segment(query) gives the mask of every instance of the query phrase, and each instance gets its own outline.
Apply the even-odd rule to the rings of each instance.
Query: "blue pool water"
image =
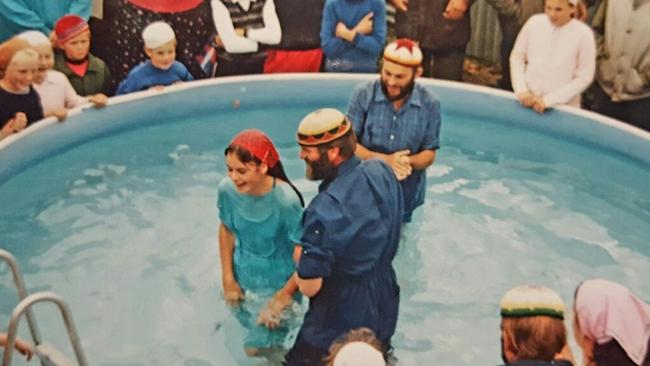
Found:
[[[300,118],[317,107],[336,107],[344,110],[352,87],[364,78],[310,80],[278,76],[275,81],[245,78],[236,83],[213,82],[137,100],[125,100],[102,111],[87,111],[63,124],[46,125],[14,143],[0,148],[0,246],[16,254],[30,291],[52,290],[65,298],[72,309],[91,365],[218,365],[255,364],[261,361],[246,359],[241,350],[244,333],[221,299],[217,233],[216,185],[225,175],[223,148],[240,129],[254,127],[266,130],[277,145],[289,175],[309,201],[318,187],[304,178],[304,163],[298,159],[294,131]],[[400,365],[458,365],[497,364],[499,360],[498,300],[509,287],[530,281],[554,287],[569,304],[575,287],[584,278],[604,277],[620,281],[650,300],[650,195],[650,140],[643,133],[633,134],[615,124],[597,123],[587,115],[553,111],[553,119],[543,119],[517,106],[513,99],[444,83],[429,83],[444,105],[442,144],[434,168],[429,170],[427,201],[404,231],[396,266],[402,290],[400,316],[394,342]],[[36,311],[44,338],[72,355],[55,310],[43,304]],[[7,270],[0,269],[0,324],[6,324],[16,300]],[[29,338],[25,323],[21,324],[21,336]],[[290,320],[297,326],[299,314]]]

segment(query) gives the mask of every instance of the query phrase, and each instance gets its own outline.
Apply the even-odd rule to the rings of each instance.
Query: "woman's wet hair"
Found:
[[[224,155],[228,155],[230,153],[234,154],[242,163],[247,163],[252,162],[259,166],[262,163],[261,160],[254,156],[245,148],[235,144],[231,144],[224,150]],[[291,186],[298,196],[302,207],[304,207],[304,199],[302,195],[295,185],[291,182],[287,176],[282,164],[279,159],[276,164],[268,169],[268,174],[273,177],[277,178],[286,182]]]

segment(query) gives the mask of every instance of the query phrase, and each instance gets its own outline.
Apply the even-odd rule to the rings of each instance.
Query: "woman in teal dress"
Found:
[[[282,311],[291,304],[297,294],[297,285],[293,275],[295,268],[293,256],[301,235],[301,220],[304,203],[301,194],[286,176],[277,151],[268,137],[260,130],[245,130],[235,137],[225,151],[228,176],[221,181],[218,188],[219,228],[219,247],[222,271],[223,290],[225,299],[234,309],[240,323],[248,330],[244,346],[246,352],[250,357],[263,355],[269,350],[282,347],[289,329],[281,320]],[[260,302],[253,299],[270,299],[265,306],[259,306]]]

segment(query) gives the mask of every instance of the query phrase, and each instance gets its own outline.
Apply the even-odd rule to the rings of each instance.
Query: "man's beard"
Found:
[[[388,100],[392,102],[404,99],[411,93],[414,88],[415,82],[415,77],[412,77],[408,84],[403,87],[400,87],[400,93],[396,96],[389,96],[388,89],[387,85],[383,79],[380,80],[381,88],[383,93]]]
[[[327,157],[327,153],[322,153],[317,161],[309,161],[308,159],[304,159],[307,165],[306,172],[306,177],[310,180],[314,181],[333,178],[337,173],[337,168],[331,164]]]

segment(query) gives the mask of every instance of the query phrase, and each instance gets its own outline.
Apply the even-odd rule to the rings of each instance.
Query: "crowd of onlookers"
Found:
[[[97,0],[31,1],[1,0],[0,12],[0,95],[2,131],[0,137],[5,137],[45,117],[65,118],[67,109],[89,102],[99,107],[106,105],[106,97],[203,78],[247,74],[283,72],[376,72],[381,53],[388,37],[409,38],[417,41],[423,53],[423,76],[458,81],[462,79],[466,45],[470,38],[472,0],[316,0],[181,0],[177,1],[131,0],[103,1]],[[650,130],[650,45],[649,0],[485,0],[496,9],[502,34],[500,87],[514,90],[521,104],[538,112],[563,104],[587,108]],[[396,14],[387,21],[387,7],[395,10]]]

